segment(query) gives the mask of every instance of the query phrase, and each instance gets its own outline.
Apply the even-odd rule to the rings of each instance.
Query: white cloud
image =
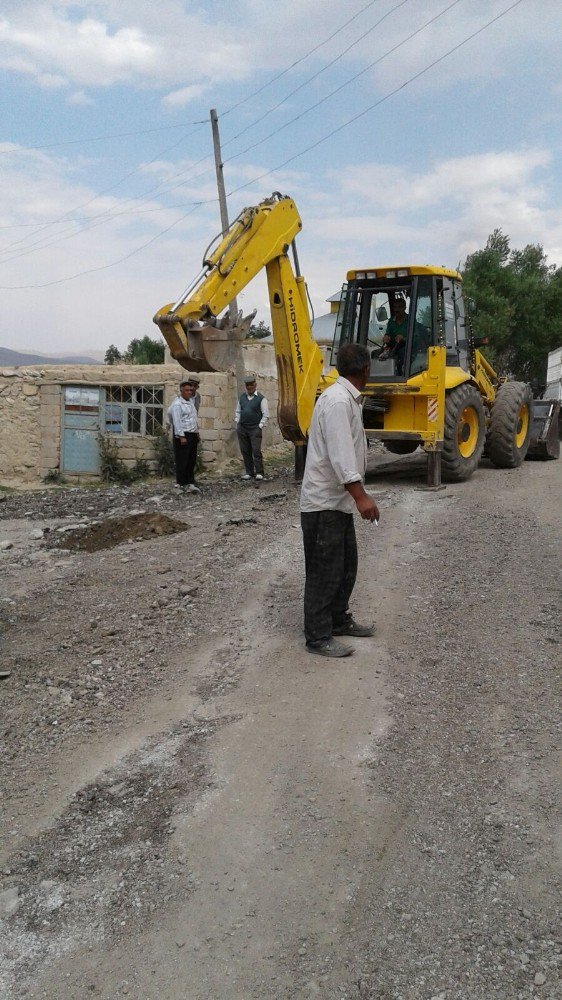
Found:
[[[67,79],[59,74],[51,73],[38,73],[36,79],[40,87],[44,89],[58,89],[67,86]]]
[[[551,263],[562,264],[562,211],[548,202],[552,155],[543,149],[495,152],[447,159],[422,172],[376,164],[341,169],[332,174],[333,203],[338,205],[337,213],[318,204],[311,224],[317,243],[323,242],[346,258],[346,268],[374,263],[433,263],[454,266],[469,253],[482,246],[494,228],[501,228],[510,238],[512,246],[521,247],[529,243],[540,243],[549,248]]]
[[[90,16],[78,21],[72,4],[67,12],[60,4],[44,3],[14,5],[10,14],[0,19],[0,63],[16,71],[39,78],[46,73],[59,73],[69,82],[79,85],[105,87],[124,82],[143,85],[179,84],[196,75],[211,80],[232,79],[246,75],[242,45],[234,40],[232,31],[220,32],[215,24],[202,13],[185,13],[180,3],[159,3],[157,14],[147,9],[147,5],[135,6],[93,0],[88,6]]]
[[[197,177],[212,161],[197,165],[193,156],[175,164],[161,160],[147,167],[147,187],[159,181],[171,192],[166,200],[183,208],[162,208],[162,198],[155,194],[126,201],[109,194],[95,200],[96,189],[86,182],[88,164],[44,151],[28,151],[7,143],[0,146],[3,179],[0,188],[0,226],[34,223],[38,228],[0,229],[0,286],[41,285],[84,271],[94,273],[45,288],[32,288],[23,292],[28,316],[41,315],[41,322],[21,326],[22,291],[2,291],[6,321],[1,341],[8,346],[53,350],[105,347],[113,341],[123,347],[132,337],[154,332],[150,318],[161,305],[173,299],[200,269],[202,253],[219,227],[214,170]],[[549,202],[549,184],[554,163],[546,149],[501,150],[437,161],[422,171],[379,163],[310,172],[284,169],[259,180],[265,169],[260,163],[229,165],[229,188],[249,185],[229,200],[231,218],[245,205],[254,204],[276,189],[294,196],[303,219],[303,232],[299,240],[299,254],[317,315],[326,312],[325,299],[341,287],[346,271],[353,266],[415,262],[454,266],[470,252],[483,245],[492,229],[501,227],[517,248],[529,242],[541,242],[554,263],[562,264],[562,211]],[[249,312],[256,305],[267,320],[267,293],[263,273],[241,295],[240,307]],[[138,253],[134,251],[169,226],[174,228]],[[48,226],[69,211],[72,221]],[[103,270],[95,270],[129,255],[127,260]],[[110,220],[93,218],[103,212],[115,213]],[[188,203],[195,201],[210,202],[194,210]]]
[[[69,95],[67,99],[67,104],[78,106],[91,106],[95,104],[95,101],[83,90],[78,90]]]
[[[171,92],[162,98],[162,105],[171,108],[183,107],[200,97],[205,92],[206,88],[201,85],[191,85]]]
[[[58,74],[77,86],[106,86],[126,82],[150,87],[173,86],[175,91],[247,78],[259,71],[273,72],[299,60],[335,31],[337,35],[302,62],[302,73],[312,73],[357,41],[339,63],[348,74],[381,56],[445,7],[443,0],[410,3],[386,18],[381,30],[368,31],[388,8],[376,5],[339,32],[352,13],[335,0],[288,0],[280,6],[276,0],[231,0],[230,4],[187,5],[181,0],[159,0],[159,4],[139,3],[135,0],[90,0],[89,4],[46,0],[4,0],[0,29],[0,60],[3,65],[38,78],[45,73]],[[553,50],[562,28],[562,8],[553,0],[528,0],[415,83],[416,90],[462,80],[501,76],[532,51],[537,59],[541,51]],[[471,5],[460,3],[389,56],[363,78],[363,89],[372,93],[399,85],[505,8],[505,0],[472,0]],[[549,3],[548,17],[544,16],[544,3]],[[86,9],[87,16],[80,18],[80,11]]]
[[[92,18],[77,22],[57,16],[54,10],[43,9],[33,24],[4,20],[0,21],[0,44],[7,49],[22,53],[32,62],[38,80],[52,69],[65,74],[65,78],[77,83],[107,85],[155,70],[157,54],[154,46],[137,28],[123,27],[111,34],[107,25]]]

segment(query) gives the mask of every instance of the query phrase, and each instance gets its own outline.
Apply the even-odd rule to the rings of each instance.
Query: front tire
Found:
[[[492,408],[486,448],[488,456],[494,465],[500,468],[516,468],[522,464],[529,446],[532,420],[532,408],[533,398],[530,386],[521,382],[507,382],[498,389]]]
[[[483,453],[486,435],[484,405],[479,391],[471,384],[465,383],[447,392],[445,406],[444,444],[442,455],[442,470],[443,478],[450,482],[461,482],[467,480],[479,465]]]

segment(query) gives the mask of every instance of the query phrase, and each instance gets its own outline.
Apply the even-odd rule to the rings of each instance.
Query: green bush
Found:
[[[154,447],[156,463],[156,472],[161,477],[166,477],[170,476],[174,473],[175,467],[172,442],[170,438],[163,429],[159,429],[154,437]]]
[[[151,474],[150,467],[147,460],[143,458],[137,458],[133,467],[129,471],[132,481],[140,480],[149,478]]]
[[[58,468],[54,468],[49,470],[42,480],[46,484],[53,484],[64,485],[68,483],[67,479]]]
[[[116,442],[107,435],[100,434],[97,437],[98,441],[100,458],[100,470],[102,480],[106,482],[121,482],[126,481],[128,470],[118,455],[118,450]]]
[[[129,469],[119,457],[117,442],[108,435],[98,434],[98,440],[100,455],[100,468],[102,480],[109,483],[130,483],[150,477],[150,469],[147,461],[142,458],[137,459],[134,466]]]

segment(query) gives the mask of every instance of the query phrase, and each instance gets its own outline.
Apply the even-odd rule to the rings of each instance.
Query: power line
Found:
[[[307,109],[298,116],[281,126],[272,133],[246,149],[235,154],[224,161],[227,162],[240,156],[252,149],[262,144],[270,138],[289,126],[291,122],[296,120],[326,101],[331,96],[343,87],[347,85],[378,62],[382,60],[387,55],[399,48],[431,23],[461,0],[455,0],[452,4],[425,24],[395,46],[373,63],[372,63],[364,70],[352,78],[340,87],[308,109]],[[326,64],[323,68],[294,90],[284,97],[283,101],[256,120],[235,136],[230,138],[224,145],[225,146],[232,142],[250,128],[256,124],[296,93],[340,59],[356,45],[375,29],[391,14],[398,9],[406,4],[410,0],[399,0],[401,1],[383,15],[368,31],[349,45],[331,61]],[[21,254],[16,254],[8,258],[4,258],[3,263],[7,263],[11,260],[24,255],[28,252],[31,253],[51,246],[55,243],[61,242],[72,237],[79,235],[74,229],[67,234],[60,235],[55,239],[47,243],[40,241],[27,247]],[[122,213],[109,212],[94,218],[105,218],[108,222]],[[166,188],[160,192],[160,195],[167,193],[182,185],[183,181]],[[190,166],[187,171],[182,171],[175,177],[180,177],[188,173],[199,163],[203,161],[206,157]],[[209,173],[211,168],[207,170],[203,171],[196,175],[189,178],[192,182]],[[162,181],[153,188],[143,194],[151,193],[151,191],[155,191],[162,186]],[[18,244],[14,243],[0,251],[0,253],[4,253],[12,247]],[[17,242],[25,242],[29,237],[23,237],[23,239]],[[90,225],[87,229],[96,228]],[[333,38],[337,32],[329,37]],[[372,7],[372,3],[367,5]],[[347,21],[346,25],[351,22]],[[78,206],[80,208],[86,206]],[[349,19],[354,20],[355,18]]]
[[[347,127],[377,108],[433,68],[507,14],[521,4],[524,0],[516,0],[511,5],[424,68],[383,97],[337,127],[315,142],[264,173],[255,178],[251,181],[228,192],[228,197],[248,187],[267,176],[284,167],[324,143]]]
[[[0,286],[1,290],[6,290],[37,289],[50,287],[56,285],[87,275],[102,271],[118,265],[124,262],[144,249],[169,232],[176,226],[183,221],[197,209],[208,202],[200,202],[193,205],[189,212],[185,213],[176,220],[169,226],[162,230],[140,246],[134,249],[120,258],[106,264],[84,270],[73,275],[40,284],[21,286]]]
[[[229,197],[247,188],[316,148],[381,105],[411,84],[501,19],[521,4],[523,0],[516,1],[429,64],[384,96],[335,128],[314,143],[294,154],[281,163],[248,182],[228,192]],[[198,203],[188,212],[143,244],[117,260],[96,268],[90,269],[46,283],[15,286],[0,286],[1,290],[21,290],[43,288],[69,281],[88,274],[107,269],[123,262],[141,251],[171,230],[198,207],[211,203],[217,199],[210,199]]]
[[[91,198],[65,213],[53,222],[39,224],[39,230],[33,235],[38,236],[52,225],[65,221],[68,214],[73,211],[80,211],[117,187],[136,173],[141,169],[141,165],[139,165],[111,185],[101,191]],[[159,153],[152,160],[142,164],[142,168],[149,166],[158,160],[161,156],[175,148],[200,129],[196,128]],[[0,252],[2,255],[14,247],[26,242],[31,236],[25,236],[2,248]],[[160,183],[148,191],[158,189]],[[134,199],[132,197],[126,200],[129,201]],[[33,248],[37,244],[32,244]],[[200,159],[197,163],[202,162]]]
[[[302,56],[280,72],[275,75],[268,81],[259,88],[227,109],[221,116],[222,119],[260,93],[287,74],[292,69],[300,64],[330,41],[363,13],[379,1],[377,0],[371,0],[368,3],[324,40],[316,45]]]
[[[16,149],[0,150],[0,155],[7,155],[16,152],[27,152],[85,143],[105,141],[117,138],[134,137],[142,135],[146,135],[178,128],[183,128],[187,125],[196,125],[207,124],[206,120],[202,121],[198,120],[193,122],[185,122],[156,127],[149,129],[140,130],[118,133],[112,133],[104,135],[91,137],[85,137],[29,146],[22,146],[15,142]]]
[[[399,0],[401,1],[388,11],[365,32],[350,44],[318,71],[308,78],[287,94],[280,101],[267,111],[248,125],[238,133],[227,140],[223,144],[223,148],[229,145],[286,103],[287,101],[306,86],[315,80],[327,70],[333,66],[340,60],[353,48],[362,41],[378,27],[387,18],[393,13],[411,0]],[[225,117],[225,115],[221,115],[221,119]]]
[[[16,144],[18,149],[0,150],[0,155],[7,155],[11,153],[21,151],[26,152],[84,143],[105,141],[113,139],[146,135],[177,128],[183,128],[187,125],[207,125],[207,119],[190,122],[184,122],[146,129],[124,132],[110,133],[103,135],[78,138],[27,146]],[[222,114],[223,118],[253,98],[304,61],[330,41],[368,9],[381,0],[370,0],[367,4],[329,36],[268,81],[257,90],[251,93],[229,108]]]
[[[197,204],[201,204],[204,202],[199,201],[195,202],[186,202],[175,205],[166,206],[166,205],[144,209],[140,208],[120,211],[111,216],[112,220],[124,216],[150,214],[167,211],[172,211],[176,209]],[[99,218],[105,218],[107,213],[100,213],[100,216],[86,216],[66,219],[59,224],[74,223],[87,223]],[[0,230],[29,227],[36,227],[37,223],[22,224],[0,225]],[[55,225],[55,222],[50,225]]]
[[[323,104],[346,87],[359,78],[410,41],[414,37],[420,33],[439,18],[456,6],[462,0],[453,0],[449,5],[405,38],[392,47],[353,76],[316,102],[261,139],[242,150],[224,159],[225,164],[251,151],[270,139]]]
[[[310,49],[300,58],[292,63],[261,87],[228,109],[221,117],[224,117],[268,87],[274,82],[284,76],[292,69],[304,61],[334,38],[350,24],[380,0],[369,0],[369,2],[324,40]],[[79,211],[116,187],[132,176],[145,166],[149,165],[194,133],[190,132],[175,144],[161,151],[147,164],[142,164],[122,177],[116,182],[86,202],[72,208],[69,212]],[[114,138],[129,135],[147,134],[151,132],[159,131],[161,129],[151,129],[143,132],[139,131],[128,133],[115,134],[111,136],[97,137],[91,140],[68,140],[68,143],[75,143],[83,141],[99,141],[104,138]],[[51,222],[34,224],[40,227],[37,235],[51,225],[56,225],[63,221],[68,213]],[[67,143],[63,142],[46,144],[41,146],[23,147],[30,150],[35,149],[50,148]],[[2,249],[2,253],[27,240],[25,236]],[[144,195],[152,193],[162,186],[162,182],[147,190]],[[198,126],[208,123],[204,121],[197,121],[190,124]],[[190,166],[188,171],[208,157],[205,157]],[[162,194],[175,189],[174,187],[163,190]],[[178,177],[187,172],[183,170],[174,176]],[[15,150],[5,150],[0,153],[13,153]],[[196,175],[195,179],[209,172],[205,170],[204,174]],[[166,126],[161,128],[179,127],[177,126]],[[125,201],[135,200],[131,197]],[[230,141],[234,141],[235,136]]]

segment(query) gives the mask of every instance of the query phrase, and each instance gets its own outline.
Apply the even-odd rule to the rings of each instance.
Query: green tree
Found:
[[[122,355],[115,345],[111,344],[106,351],[104,359],[104,363],[108,365],[112,365],[121,361],[122,361]]]
[[[140,339],[132,339],[123,355],[123,361],[128,364],[146,365],[159,364],[164,363],[165,353],[165,346],[163,341],[155,340],[146,335]]]
[[[262,339],[271,335],[271,331],[267,325],[261,320],[257,325],[251,324],[246,339]]]
[[[511,249],[509,238],[498,228],[488,238],[485,248],[474,253],[467,258],[463,272],[465,296],[474,303],[471,313],[474,335],[479,338],[488,338],[489,346],[486,351],[499,374],[512,376],[523,381],[544,381],[548,352],[562,343],[562,269],[549,264],[542,246],[529,244],[522,250]]]

